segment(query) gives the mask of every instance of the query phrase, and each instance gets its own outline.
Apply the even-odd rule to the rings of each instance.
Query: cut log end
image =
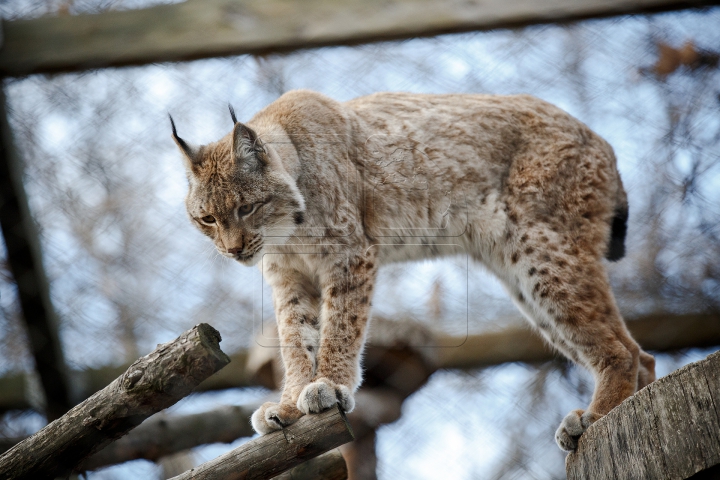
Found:
[[[566,466],[568,480],[603,478],[660,480],[710,478],[707,473],[720,471],[720,411],[717,407],[720,403],[720,351],[699,362],[688,365],[649,385],[628,399],[590,427],[580,439],[577,451],[567,456]]]

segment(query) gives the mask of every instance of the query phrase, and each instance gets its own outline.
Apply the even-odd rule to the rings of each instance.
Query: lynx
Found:
[[[265,403],[251,416],[254,429],[263,435],[291,424],[303,415],[321,412],[337,404],[348,413],[354,408],[354,394],[361,381],[361,357],[378,267],[386,263],[464,254],[483,264],[499,278],[522,313],[554,348],[593,373],[597,385],[589,407],[569,412],[556,432],[556,441],[563,450],[572,451],[584,430],[654,378],[654,358],[640,349],[626,328],[611,291],[603,259],[616,260],[623,256],[628,207],[612,147],[585,125],[553,105],[528,95],[500,96],[489,95],[378,93],[341,103],[309,90],[289,91],[255,115],[247,124],[239,123],[230,106],[234,129],[216,143],[196,147],[180,138],[171,119],[173,137],[183,154],[189,183],[186,205],[192,223],[213,241],[219,253],[248,266],[257,264],[271,287],[286,375],[280,403]]]

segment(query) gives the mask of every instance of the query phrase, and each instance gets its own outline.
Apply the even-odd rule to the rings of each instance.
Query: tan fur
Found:
[[[253,425],[261,434],[281,428],[307,413],[316,413],[338,402],[348,411],[354,406],[353,393],[361,382],[360,360],[377,269],[384,263],[466,253],[492,270],[506,286],[516,304],[551,345],[595,374],[596,390],[589,408],[569,413],[555,436],[561,448],[570,450],[587,427],[641,387],[654,380],[654,359],[640,349],[627,331],[614,300],[602,260],[607,252],[613,213],[627,202],[611,147],[579,121],[554,106],[530,96],[444,95],[380,93],[341,103],[309,90],[288,92],[217,143],[198,148],[180,145],[186,155],[190,188],[187,199],[188,212],[196,225],[214,241],[220,253],[249,265],[258,263],[272,289],[286,375],[280,404],[265,404],[253,417]],[[254,213],[242,218],[237,211],[244,205]],[[199,220],[210,215],[218,221],[209,225]]]

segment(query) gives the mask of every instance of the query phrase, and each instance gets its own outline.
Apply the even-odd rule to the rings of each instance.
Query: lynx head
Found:
[[[236,120],[234,110],[229,107],[234,124],[233,131],[215,143],[199,146],[189,144],[178,136],[173,120],[170,118],[173,138],[183,154],[189,182],[189,189],[186,199],[186,208],[192,222],[206,235],[212,239],[218,251],[226,257],[233,258],[246,265],[254,265],[261,259],[267,236],[286,238],[304,221],[304,200],[295,183],[285,169],[280,158],[270,145],[262,141],[254,130]]]

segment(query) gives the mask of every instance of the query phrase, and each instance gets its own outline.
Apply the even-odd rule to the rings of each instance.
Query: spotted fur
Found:
[[[194,224],[214,241],[219,253],[248,265],[258,264],[272,288],[286,376],[280,404],[265,403],[253,416],[253,426],[260,434],[276,430],[337,403],[347,410],[354,408],[353,393],[361,382],[360,362],[377,269],[381,264],[465,253],[492,270],[502,282],[521,311],[553,347],[594,373],[597,387],[589,407],[569,413],[556,434],[557,443],[566,450],[575,449],[578,436],[593,422],[654,378],[654,359],[639,348],[626,329],[610,289],[602,257],[618,258],[623,255],[627,202],[611,147],[590,129],[560,109],[531,96],[447,95],[380,93],[340,103],[312,91],[290,91],[258,113],[247,125],[236,123],[232,132],[214,144],[194,147],[173,134],[186,160],[189,184],[186,208]]]

